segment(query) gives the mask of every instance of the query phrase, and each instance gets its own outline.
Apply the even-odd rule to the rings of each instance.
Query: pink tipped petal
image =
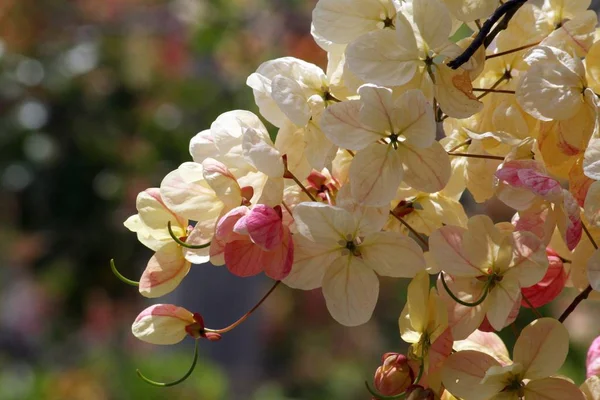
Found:
[[[139,339],[151,344],[168,345],[177,343],[184,339],[187,334],[185,327],[194,323],[193,314],[186,309],[169,304],[158,304],[147,308],[140,313],[135,320],[132,326],[132,333]]]
[[[144,296],[150,298],[157,298],[173,291],[180,283],[190,270],[191,264],[184,258],[182,253],[177,244],[173,242],[172,244],[165,245],[150,259],[144,272],[139,282],[139,292]]]
[[[502,385],[488,385],[480,384],[489,368],[500,366],[500,363],[492,357],[482,352],[468,350],[466,351],[460,351],[449,356],[442,369],[442,381],[447,390],[455,396],[472,400],[487,400],[492,398],[503,389]]]
[[[526,169],[537,172],[541,172],[541,168],[540,164],[533,160],[515,160],[506,162],[496,171],[495,175],[497,178],[511,186],[519,188],[525,186],[520,175],[519,177],[519,171]]]
[[[517,173],[518,177],[522,183],[523,187],[542,197],[546,200],[553,201],[560,197],[562,193],[562,189],[558,181],[540,172],[530,169],[520,169]]]
[[[294,244],[291,233],[287,227],[284,227],[283,234],[283,238],[281,243],[275,250],[265,253],[263,257],[264,269],[266,275],[275,280],[281,280],[288,276],[291,271],[294,260]]]
[[[453,340],[450,328],[448,328],[431,344],[428,355],[429,359],[429,369],[428,374],[431,374],[440,370],[446,360],[452,352]]]
[[[226,244],[224,253],[225,257],[225,263],[230,272],[239,277],[247,277],[256,275],[263,270],[263,256],[267,253],[249,240],[236,240]]]
[[[540,282],[532,286],[523,288],[521,290],[523,297],[526,298],[533,307],[540,307],[554,300],[561,292],[565,285],[568,276],[564,268],[563,263],[560,258],[555,255],[548,255],[549,267],[545,275]],[[523,299],[521,303],[523,307],[529,308],[529,304]]]
[[[587,378],[594,376],[600,375],[600,335],[592,343],[588,350],[586,362]]]
[[[215,237],[219,240],[227,242],[232,240],[236,240],[241,239],[239,233],[234,232],[234,228],[240,219],[247,215],[251,211],[247,208],[249,207],[241,206],[233,209],[223,216],[218,222],[216,228]]]
[[[249,235],[251,240],[260,247],[268,251],[272,250],[281,245],[283,237],[283,229],[282,220],[278,213],[272,208],[261,204],[254,206],[248,215],[244,218],[245,228]],[[234,226],[234,231],[237,229]]]
[[[430,249],[431,253],[434,257],[437,264],[443,266],[443,270],[456,277],[474,277],[482,274],[482,272],[479,267],[471,262],[463,248],[463,237],[466,229],[460,227],[448,225],[441,228],[434,232],[430,237]]]

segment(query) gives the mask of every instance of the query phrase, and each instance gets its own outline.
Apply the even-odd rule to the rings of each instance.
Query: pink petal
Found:
[[[224,253],[225,257],[225,263],[230,272],[237,276],[244,277],[254,276],[263,270],[263,256],[267,253],[258,246],[249,240],[235,240],[226,244]]]
[[[240,233],[247,232],[253,242],[265,250],[272,250],[281,244],[283,236],[283,227],[280,215],[272,208],[262,204],[258,204],[252,208],[249,214],[235,225],[234,231]],[[240,226],[238,230],[238,225]]]
[[[549,267],[545,275],[540,282],[532,286],[521,289],[522,295],[527,298],[534,307],[540,307],[554,300],[561,292],[565,285],[568,276],[565,271],[563,263],[556,253],[550,249],[547,249],[549,263]],[[524,299],[520,302],[523,307],[529,308],[530,307]]]
[[[264,254],[263,258],[265,274],[274,280],[282,280],[290,273],[294,260],[294,243],[288,227],[284,227],[283,232],[283,240],[279,247],[273,251]]]
[[[233,209],[226,214],[218,221],[215,233],[215,237],[219,240],[226,242],[241,239],[240,235],[234,231],[234,227],[238,222],[242,218],[250,212],[249,208],[244,206],[240,206]]]
[[[193,314],[189,311],[181,307],[176,306],[171,304],[156,304],[147,308],[140,313],[136,318],[134,322],[137,322],[146,317],[153,316],[158,316],[171,317],[179,319],[188,323],[189,324],[194,323]]]
[[[541,169],[538,163],[532,160],[515,160],[506,162],[496,171],[495,176],[509,185],[518,188],[523,187],[523,183],[521,178],[519,175],[519,171],[525,169],[529,169],[535,171],[540,171]]]
[[[600,375],[600,335],[592,343],[588,351],[587,356],[586,362],[587,374],[587,378],[592,377],[590,376]]]
[[[518,177],[522,184],[522,187],[529,189],[534,193],[550,201],[554,200],[562,194],[562,189],[558,181],[544,174],[532,169],[521,169],[517,171]]]
[[[573,251],[581,239],[583,230],[582,223],[580,216],[580,208],[574,197],[568,192],[564,190],[564,206],[565,212],[568,218],[568,222],[565,237],[565,241],[569,250]]]

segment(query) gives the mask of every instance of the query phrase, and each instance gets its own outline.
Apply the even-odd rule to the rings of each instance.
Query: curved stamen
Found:
[[[114,262],[114,259],[111,259],[110,262],[111,269],[114,274],[118,279],[127,284],[133,286],[138,287],[140,283],[129,279],[125,277],[118,271]]]
[[[475,307],[479,305],[486,299],[489,292],[490,280],[487,281],[484,287],[482,297],[476,301],[472,303],[466,302],[458,298],[451,290],[447,284],[445,280],[445,275],[441,270],[440,275],[441,281],[444,288],[448,294],[453,300],[459,304],[469,307]]]
[[[140,378],[149,384],[160,387],[167,387],[174,386],[184,381],[191,375],[195,368],[197,363],[198,355],[198,340],[196,340],[195,343],[194,356],[193,361],[189,369],[184,376],[180,378],[175,381],[169,382],[163,383],[165,382],[157,382],[150,379],[143,375],[139,369],[135,370]]]
[[[168,221],[168,230],[171,237],[176,243],[183,247],[191,249],[203,249],[209,247],[211,244],[211,242],[199,245],[191,245],[183,241],[175,235],[172,229],[171,222],[172,221]]]

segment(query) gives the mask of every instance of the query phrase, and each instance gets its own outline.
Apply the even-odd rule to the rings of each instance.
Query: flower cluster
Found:
[[[355,326],[369,322],[379,297],[379,276],[410,279],[407,300],[399,319],[400,338],[411,346],[407,355],[388,353],[376,374],[373,396],[407,396],[412,399],[600,399],[596,345],[588,360],[589,379],[581,388],[555,373],[567,357],[570,336],[562,323],[581,301],[600,289],[600,255],[594,237],[600,230],[600,43],[596,32],[597,18],[588,1],[545,0],[542,5],[524,0],[319,0],[313,13],[312,35],[328,55],[327,71],[291,56],[267,61],[247,78],[260,113],[275,135],[274,142],[260,117],[249,111],[237,110],[224,113],[190,141],[191,160],[166,176],[158,188],[147,189],[137,197],[137,213],[124,223],[144,245],[155,251],[138,283],[141,295],[155,299],[175,289],[194,263],[225,264],[231,273],[243,278],[263,272],[278,283],[301,290],[321,289],[331,316],[342,325]],[[133,324],[133,333],[144,342],[169,345],[189,336],[214,340],[241,323],[255,308],[227,329],[206,329],[200,316],[173,305],[155,305],[143,311]],[[523,306],[533,310],[553,300],[568,285],[581,293],[559,319],[538,317],[521,332],[511,358],[496,333],[513,323]],[[486,214],[468,217],[459,199],[467,191],[478,204],[495,197],[515,211],[511,221],[495,223]],[[461,26],[475,33],[459,40]]]

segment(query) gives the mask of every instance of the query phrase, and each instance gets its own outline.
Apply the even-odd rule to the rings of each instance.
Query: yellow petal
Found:
[[[492,367],[501,365],[494,358],[484,353],[470,350],[466,351],[462,351],[452,354],[446,361],[442,369],[442,381],[447,390],[451,392],[454,396],[471,400],[488,400],[501,391],[505,387],[498,384],[480,384],[487,371]]]
[[[515,344],[513,355],[514,363],[521,363],[524,368],[524,378],[529,379],[537,379],[547,377],[554,373],[561,367],[565,360],[569,350],[569,333],[563,324],[552,318],[541,318],[530,323],[527,327],[523,329]]]
[[[576,385],[566,380],[558,378],[546,378],[542,379],[535,379],[526,384],[525,389],[525,400],[585,400],[583,393]]]

